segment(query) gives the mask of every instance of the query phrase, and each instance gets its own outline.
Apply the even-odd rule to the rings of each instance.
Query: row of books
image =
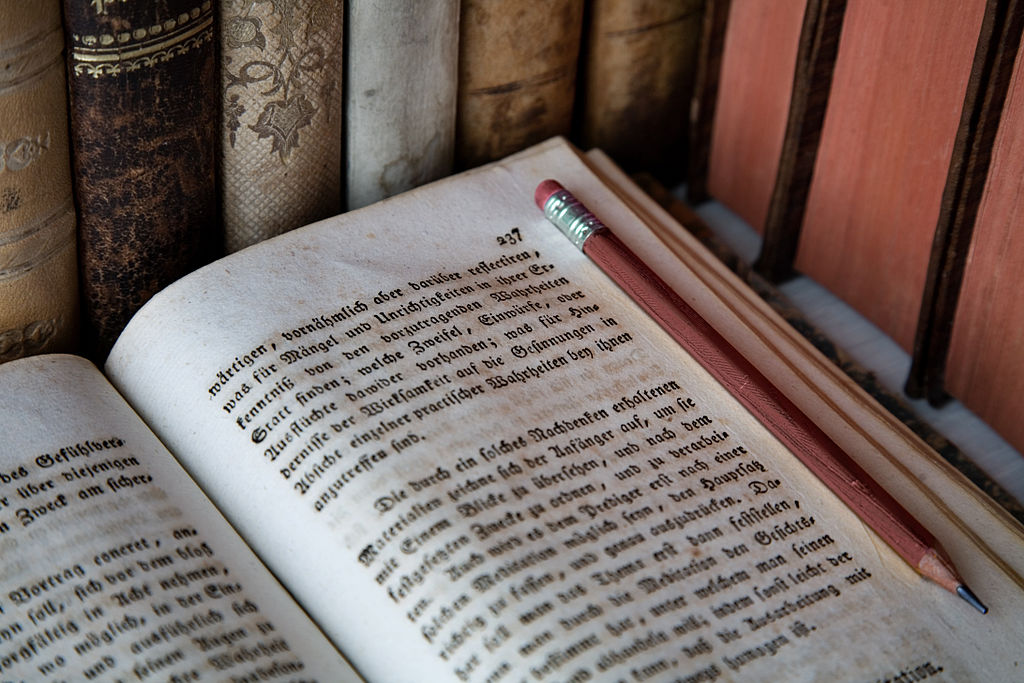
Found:
[[[249,2],[189,0],[149,3],[3,0],[0,9],[0,121],[1,261],[0,360],[58,350],[78,351],[100,361],[129,318],[162,287],[219,256],[308,223],[363,206],[449,174],[499,158],[554,135],[570,136],[584,147],[604,147],[628,168],[681,170],[703,0],[675,0],[645,3],[452,0],[424,3],[382,3],[311,0]]]
[[[1024,155],[1020,148],[1019,42],[1024,21],[1019,1],[972,0],[936,13],[928,4],[811,0],[776,3],[683,0],[637,3],[572,0],[553,2],[471,0],[424,3],[280,2],[64,3],[0,3],[0,99],[0,298],[0,359],[57,350],[82,351],[99,361],[131,315],[168,283],[225,253],[509,154],[553,135],[564,134],[584,148],[601,147],[628,170],[650,170],[671,181],[686,174],[693,202],[710,195],[726,203],[765,236],[758,269],[776,281],[797,270],[816,279],[858,309],[915,356],[907,390],[938,403],[952,393],[1020,448],[1024,448],[1024,363],[1024,305],[1016,295],[1016,275],[1024,261],[1019,231]]]
[[[1024,311],[1019,281],[1024,263],[1024,70],[1020,45],[1024,22],[1024,4],[1002,0],[967,0],[955,3],[813,0],[773,3],[712,0],[707,7],[695,100],[688,188],[691,203],[709,195],[724,203],[763,235],[757,270],[778,283],[797,271],[819,282],[868,318],[913,357],[906,392],[940,405],[952,395],[985,420],[1020,451],[1024,445]]]

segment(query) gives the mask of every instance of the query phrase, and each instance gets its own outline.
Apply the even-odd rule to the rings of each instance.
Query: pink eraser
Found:
[[[535,201],[539,208],[544,209],[544,205],[550,196],[557,192],[562,191],[565,189],[558,181],[551,179],[546,179],[539,184],[535,191]]]

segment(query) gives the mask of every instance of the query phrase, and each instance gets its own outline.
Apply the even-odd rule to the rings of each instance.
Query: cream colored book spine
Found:
[[[426,3],[382,3],[353,0],[348,3],[346,61],[346,138],[345,169],[346,209],[355,209],[444,176],[452,171],[454,149],[459,10],[458,0]]]

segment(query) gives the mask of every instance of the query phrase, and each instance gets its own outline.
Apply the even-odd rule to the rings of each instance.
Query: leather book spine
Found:
[[[456,127],[456,165],[460,168],[472,167],[495,160],[555,135],[570,135],[583,16],[583,0],[553,0],[544,4],[528,0],[463,0],[460,20],[458,97]]]
[[[211,259],[213,240],[218,232],[215,167],[217,132],[217,89],[214,44],[214,9],[211,0],[168,0],[160,3],[65,0],[73,173],[79,221],[79,242],[85,351],[96,360],[102,360],[129,318],[157,291]]]
[[[583,148],[600,147],[628,171],[647,171],[672,180],[680,178],[685,169],[686,138],[689,104],[693,91],[704,2],[700,0],[654,0],[646,2],[624,3],[611,0],[593,0],[585,29],[580,88],[580,135]]]
[[[66,85],[59,0],[28,2],[5,0],[0,6],[0,134],[0,362],[37,353],[77,351],[78,300],[75,231],[68,146]]]

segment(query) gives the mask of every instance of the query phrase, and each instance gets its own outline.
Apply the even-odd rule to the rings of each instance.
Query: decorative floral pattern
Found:
[[[229,46],[234,49],[238,49],[246,47],[255,47],[261,50],[266,48],[266,40],[262,32],[262,22],[256,17],[234,17],[225,22],[224,33],[224,38]]]
[[[301,94],[286,101],[280,100],[267,103],[256,124],[250,127],[257,133],[259,138],[272,138],[272,151],[279,154],[282,161],[286,161],[289,154],[299,143],[298,131],[310,124],[317,109]]]
[[[229,130],[229,137],[230,145],[234,148],[237,138],[237,132],[241,125],[241,117],[245,112],[245,107],[239,102],[240,98],[238,94],[232,94],[224,104],[223,116],[224,116],[226,125]]]
[[[107,55],[107,60],[94,63],[80,60],[80,54],[73,52],[71,58],[73,67],[72,72],[75,77],[88,76],[93,78],[114,77],[144,69],[151,68],[201,48],[205,44],[213,40],[213,25],[211,20],[201,32],[177,43],[169,41],[165,47],[132,59],[126,59],[114,50]]]
[[[222,69],[225,84],[223,108],[224,124],[230,146],[235,148],[244,129],[252,130],[259,140],[270,139],[270,154],[276,154],[282,164],[286,164],[291,154],[303,141],[304,129],[310,126],[337,87],[338,74],[324,73],[332,52],[341,48],[330,41],[331,25],[339,9],[336,1],[257,0],[250,2],[229,4],[227,11],[234,13],[224,19],[224,52],[226,56]]]

